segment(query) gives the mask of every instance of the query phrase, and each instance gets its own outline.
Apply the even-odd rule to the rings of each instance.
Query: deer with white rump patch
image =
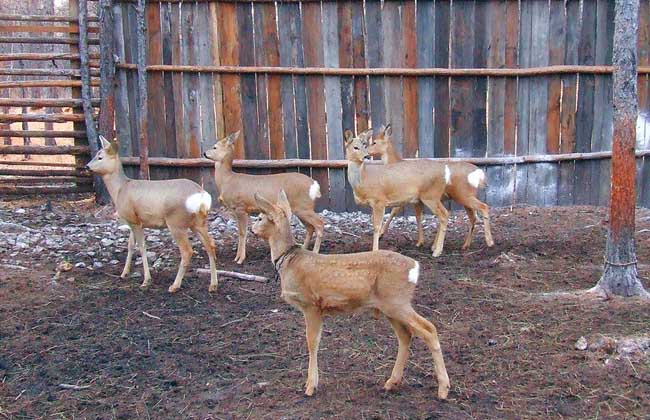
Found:
[[[449,393],[450,384],[435,326],[416,312],[412,306],[413,294],[418,281],[420,268],[418,262],[398,253],[386,250],[351,254],[321,255],[295,247],[290,221],[292,209],[285,193],[281,191],[274,204],[256,193],[255,199],[263,214],[253,226],[253,233],[269,241],[272,261],[281,280],[281,293],[284,300],[300,310],[305,317],[307,342],[309,353],[309,365],[305,394],[312,396],[319,383],[317,356],[322,330],[323,315],[345,313],[365,309],[373,309],[382,313],[387,317],[398,338],[398,353],[391,375],[383,387],[390,391],[401,383],[405,366],[408,359],[411,339],[414,334],[423,339],[431,351],[438,384],[438,398],[445,399]]]
[[[211,196],[200,186],[191,180],[183,179],[151,181],[130,179],[125,175],[118,151],[118,141],[108,142],[104,137],[100,136],[102,148],[87,165],[91,171],[101,176],[115,205],[118,215],[130,228],[127,259],[121,277],[125,278],[130,272],[135,243],[137,242],[142,258],[144,273],[144,280],[141,287],[146,288],[152,283],[146,252],[144,228],[160,228],[167,226],[181,253],[181,261],[174,283],[168,288],[171,294],[180,289],[184,275],[189,265],[192,254],[192,247],[188,237],[188,229],[197,234],[207,252],[209,258],[211,278],[209,288],[209,292],[216,292],[218,284],[216,265],[215,245],[208,231],[207,217],[211,206]]]
[[[249,214],[256,214],[260,211],[253,194],[258,193],[268,200],[274,200],[280,190],[284,190],[287,194],[290,203],[294,213],[306,228],[306,232],[303,247],[307,248],[314,232],[316,236],[313,251],[318,253],[324,229],[324,223],[320,216],[315,212],[315,200],[321,196],[320,187],[318,182],[305,175],[298,173],[287,173],[264,175],[253,175],[237,173],[232,170],[234,147],[233,142],[241,135],[238,131],[218,141],[213,148],[204,153],[205,157],[215,161],[215,181],[220,193],[219,200],[226,207],[234,211],[238,225],[239,241],[235,261],[241,265],[246,257],[246,242],[248,231]]]
[[[367,130],[355,138],[350,130],[345,130],[345,137],[346,156],[348,161],[348,179],[353,189],[356,203],[370,206],[372,210],[372,218],[374,230],[373,239],[373,250],[379,250],[379,240],[385,208],[389,206],[394,207],[409,204],[423,203],[438,217],[439,225],[434,243],[432,247],[433,256],[437,257],[441,254],[448,220],[448,213],[441,200],[445,190],[444,167],[432,168],[423,160],[404,161],[385,165],[367,165],[366,162],[370,157],[367,149],[368,139],[372,134],[372,130]]]
[[[445,190],[445,195],[464,207],[469,219],[470,227],[462,247],[463,251],[470,247],[474,232],[477,219],[476,212],[480,212],[483,219],[485,237],[488,247],[492,247],[494,243],[491,232],[489,213],[489,207],[477,198],[478,189],[485,186],[485,172],[469,162],[439,162],[421,159],[428,164],[433,172],[440,173],[440,167],[444,168]],[[394,146],[392,140],[392,129],[390,125],[382,126],[377,136],[373,136],[369,142],[368,151],[370,155],[381,158],[384,164],[391,164],[401,162],[405,162]],[[424,243],[421,218],[422,214],[421,206],[415,204],[415,213],[418,230],[418,238],[417,247]],[[380,236],[385,233],[394,217],[398,214],[401,208],[394,208],[386,222],[382,225]]]

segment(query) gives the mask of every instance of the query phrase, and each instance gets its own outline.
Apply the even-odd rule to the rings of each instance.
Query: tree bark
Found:
[[[136,9],[137,19],[137,68],[138,90],[138,104],[140,111],[139,126],[140,174],[141,179],[149,179],[148,148],[148,130],[147,126],[148,116],[147,91],[146,58],[146,29],[145,12],[146,4],[145,0],[138,0]]]
[[[613,91],[614,121],[611,169],[610,222],[605,253],[604,273],[593,291],[609,295],[650,297],[637,276],[637,267],[634,235],[635,231],[635,153],[637,109],[637,62],[636,51],[638,27],[639,0],[617,0],[615,7],[615,28],[613,46],[613,62],[614,68]]]

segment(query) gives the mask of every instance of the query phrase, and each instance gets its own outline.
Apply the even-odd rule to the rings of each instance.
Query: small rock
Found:
[[[119,264],[119,260],[113,259],[114,260],[110,260],[109,264],[114,265],[115,265]]]
[[[583,336],[581,336],[577,341],[575,344],[575,348],[578,350],[583,351],[587,349],[588,348],[588,344],[586,338]]]
[[[57,269],[58,270],[62,272],[67,272],[71,270],[72,270],[72,264],[68,261],[62,261],[58,264]]]
[[[142,277],[142,274],[139,272],[135,272],[131,274],[131,277],[136,278]]]
[[[99,269],[103,268],[104,264],[98,261],[94,261],[93,264],[93,269]]]
[[[146,254],[148,260],[151,261],[155,260],[157,258],[157,254],[155,252],[147,251]]]
[[[488,341],[488,345],[490,346],[494,346],[497,345],[497,340],[493,339],[489,339]]]
[[[112,246],[114,243],[114,241],[110,239],[106,238],[103,238],[100,242],[101,246],[106,247]]]
[[[95,252],[93,251],[90,251],[86,252],[86,256],[87,255],[91,257],[95,256]]]
[[[86,268],[86,264],[83,262],[79,262],[74,265],[75,268]]]
[[[17,241],[14,246],[16,248],[21,249],[25,249],[29,247],[28,243]]]
[[[19,208],[14,211],[17,214],[25,214],[26,212],[26,210],[21,208]]]
[[[75,281],[75,277],[69,277],[65,280],[69,282],[73,282]]]

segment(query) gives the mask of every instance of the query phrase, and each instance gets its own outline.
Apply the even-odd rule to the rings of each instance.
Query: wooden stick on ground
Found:
[[[217,270],[218,275],[220,275],[238,279],[244,281],[248,281],[262,283],[266,283],[269,279],[266,277],[249,274],[221,270]],[[210,269],[204,269],[200,268],[195,271],[201,274],[210,274]]]

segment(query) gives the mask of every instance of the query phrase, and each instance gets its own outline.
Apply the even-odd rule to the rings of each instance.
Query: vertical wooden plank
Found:
[[[639,114],[637,126],[637,141],[636,145],[638,149],[650,149],[650,79],[648,75],[639,75],[637,83]],[[650,66],[650,0],[641,0],[639,10],[639,28],[637,45],[638,63],[639,66]],[[644,207],[650,207],[650,176],[650,158],[645,158],[637,162],[639,169],[637,179],[637,202]]]
[[[307,100],[311,147],[311,155],[313,159],[327,159],[327,152],[326,118],[325,99],[325,86],[323,76],[314,75],[306,77]],[[317,2],[303,3],[302,10],[303,28],[304,65],[308,67],[323,67],[324,63],[323,50],[323,39],[326,28],[321,17],[321,4]],[[331,206],[329,193],[330,188],[327,169],[316,169],[312,169],[312,176],[320,183],[322,197],[318,200],[317,205],[323,207]]]
[[[338,2],[338,19],[339,59],[339,66],[342,68],[353,68],[352,18],[352,5],[350,0]],[[355,125],[354,122],[355,117],[354,112],[354,81],[352,76],[340,76],[341,92],[341,104],[342,124],[345,129],[350,129],[354,130]]]
[[[127,74],[127,84],[129,103],[130,116],[129,121],[129,127],[131,134],[131,148],[126,155],[135,156],[139,156],[139,149],[137,123],[139,116],[139,109],[136,103],[137,81],[136,73],[130,70]],[[136,63],[136,52],[137,28],[135,4],[122,3],[123,25],[125,29],[125,54],[126,62],[132,63]]]
[[[280,159],[284,158],[284,147],[283,122],[281,92],[281,76],[277,75],[269,75],[267,79],[268,109],[270,152],[271,159]],[[266,54],[265,59],[265,64],[269,66],[279,66],[280,62],[278,33],[277,30],[276,9],[274,4],[268,3],[257,5],[261,10],[263,25],[263,47]]]
[[[220,43],[219,57],[222,65],[239,65],[239,29],[238,25],[236,4],[232,3],[220,3],[218,6],[217,16],[218,20],[218,32]],[[228,134],[242,129],[242,114],[240,89],[241,91],[240,79],[239,75],[227,74],[222,75],[223,93],[223,114],[225,133]],[[235,151],[234,155],[236,159],[240,159],[244,157],[244,143],[240,137],[240,141],[235,142]]]
[[[474,104],[475,96],[474,92],[476,79],[472,77],[465,77],[461,78],[452,78],[450,86],[451,119],[450,138],[451,155],[455,157],[471,157],[474,143]],[[475,31],[475,1],[462,1],[454,4],[452,10],[451,57],[451,68],[469,68],[474,67]]]
[[[174,100],[174,95],[173,72],[163,72],[163,86],[164,116],[165,124],[164,128],[165,134],[165,157],[177,157],[176,140],[176,112],[177,106]],[[162,53],[162,63],[170,66],[173,62],[173,38],[179,35],[172,33],[172,12],[173,7],[171,3],[160,3],[161,23]],[[167,168],[166,173],[169,178],[176,178],[179,172],[174,168]]]
[[[505,84],[505,93],[506,101],[504,107],[504,155],[511,155],[515,153],[516,135],[517,84],[518,82],[517,78],[507,78]],[[506,38],[505,67],[512,68],[516,66],[518,61],[519,6],[516,2],[510,1],[506,1]]]
[[[285,157],[289,159],[298,157],[297,147],[295,106],[293,88],[293,76],[281,76],[281,95],[283,115],[283,125]],[[278,27],[283,29],[279,33],[279,49],[280,65],[284,67],[292,65],[292,55],[293,43],[292,39],[296,36],[297,29],[295,25],[296,17],[299,16],[299,6],[295,4],[277,3]]]
[[[473,89],[472,124],[473,128],[472,133],[472,156],[485,156],[487,147],[486,107],[487,93],[487,77],[476,77],[473,81]],[[489,53],[488,47],[489,39],[487,36],[487,31],[493,24],[489,21],[488,4],[486,1],[477,1],[475,7],[474,27],[475,35],[474,58],[474,67],[483,68],[487,67],[487,60]]]
[[[243,135],[246,159],[256,159],[261,158],[260,137],[258,122],[259,120],[257,103],[256,74],[243,74],[240,76],[241,84],[241,92]],[[253,20],[251,3],[237,3],[237,15],[239,30],[239,64],[242,66],[253,66],[255,62],[254,59],[254,49]]]
[[[148,108],[153,111],[147,113],[147,118],[148,122],[147,126],[149,142],[149,156],[168,156],[167,150],[165,114],[157,110],[164,110],[164,93],[162,88],[163,84],[163,74],[160,72],[148,72],[147,79],[148,101]],[[154,64],[162,64],[162,45],[160,3],[148,3],[146,6],[145,15],[147,27],[147,65]],[[169,176],[167,172],[164,168],[151,167],[150,174],[151,179],[163,179]]]
[[[488,104],[487,147],[486,152],[487,156],[503,156],[505,152],[505,128],[506,78],[493,78],[488,78]],[[498,207],[509,205],[512,201],[511,168],[507,166],[493,166],[487,168],[487,176],[489,181],[485,191],[488,205]],[[487,67],[492,68],[504,68],[506,61],[506,51],[507,25],[485,25],[486,32],[485,37],[488,42],[488,48]],[[496,22],[506,16],[507,1],[503,0],[490,0],[487,4],[487,22]]]
[[[450,83],[450,78],[446,77],[439,77],[435,79],[434,116],[434,157],[450,157],[450,136],[451,114],[450,93],[449,89]],[[435,65],[438,67],[450,67],[449,57],[450,25],[450,3],[446,1],[436,2],[435,9],[435,38],[434,42],[435,54]]]
[[[530,121],[530,95],[532,82],[530,77],[523,77],[518,79],[517,106],[517,155],[525,155],[529,153]],[[525,1],[520,4],[519,47],[518,57],[519,67],[524,68],[531,66],[532,43],[533,7],[531,2]],[[529,173],[529,165],[518,165],[516,171],[516,180],[515,203],[523,203],[527,202],[527,197],[526,193],[527,189]]]
[[[418,82],[416,77],[403,77],[403,111],[404,125],[403,129],[404,137],[403,152],[406,157],[415,157],[418,153],[419,138],[418,133]],[[401,25],[402,33],[403,63],[405,67],[412,68],[417,66],[418,51],[417,44],[416,10],[415,3],[411,1],[404,1],[402,5],[401,15],[402,19]],[[423,2],[422,6],[427,7]]]
[[[186,150],[186,157],[200,157],[201,150],[200,143],[202,135],[201,130],[201,120],[200,107],[201,93],[199,73],[183,73],[183,106],[185,113],[184,117],[187,123],[187,130],[185,134]],[[198,38],[201,30],[198,26],[199,16],[196,3],[192,3],[186,4],[181,4],[182,38],[182,55],[184,63],[195,66],[198,62],[199,53]],[[197,183],[201,183],[201,177],[200,170],[191,170],[187,175]]]
[[[404,52],[399,5],[399,1],[388,1],[383,4],[382,17],[383,47],[384,66],[388,67],[399,68],[403,67]],[[404,99],[403,94],[402,77],[385,77],[384,85],[386,117],[382,124],[391,123],[393,130],[393,144],[400,153],[403,153],[404,134],[403,109]]]
[[[540,154],[547,153],[547,118],[548,96],[548,80],[547,76],[532,78],[530,89],[529,126],[529,153]],[[542,206],[555,204],[557,195],[556,188],[557,176],[554,164],[544,163],[529,165],[529,175],[527,189],[527,201],[531,204]],[[532,5],[532,25],[531,65],[537,67],[543,67],[548,65],[549,57],[549,4],[547,0],[533,0]]]
[[[417,99],[418,149],[420,157],[434,157],[434,144],[435,140],[434,127],[434,90],[435,82],[434,77],[417,77],[417,87],[418,91]],[[435,47],[435,12],[434,8],[435,4],[433,0],[418,1],[417,8],[416,30],[417,40],[417,67],[424,68],[432,68],[436,66]],[[405,22],[404,27],[408,27]]]
[[[562,75],[562,92],[560,118],[560,153],[571,153],[576,151],[576,123],[575,119],[577,98],[577,75]],[[580,5],[578,1],[566,3],[565,9],[566,19],[566,35],[564,64],[578,64],[578,48],[581,30]],[[575,179],[575,162],[561,162],[559,166],[558,189],[558,205],[572,205],[575,199],[574,195]]]
[[[217,66],[221,64],[220,57],[220,48],[221,42],[218,31],[218,11],[216,2],[209,2],[209,9],[208,26],[207,30],[210,48],[210,64]],[[223,99],[223,84],[221,74],[212,74],[214,106],[216,132],[217,140],[226,136],[224,120]]]
[[[327,155],[329,159],[345,159],[343,151],[344,147],[343,135],[341,85],[339,76],[324,76],[327,119]],[[338,16],[336,4],[332,2],[323,2],[322,7],[323,37],[322,36],[323,45],[324,63],[325,67],[338,68],[339,64]],[[345,171],[341,169],[329,169],[330,189],[330,207],[336,211],[342,211],[346,208],[345,188],[346,184],[345,177]]]
[[[611,75],[595,75],[594,102],[594,122],[592,132],[592,137],[591,151],[597,151],[611,150],[611,141],[613,126],[612,79]],[[612,60],[614,9],[614,3],[607,0],[597,0],[596,7],[596,28],[595,65],[612,65]],[[606,160],[599,160],[592,163],[591,183],[595,190],[592,196],[592,204],[597,205],[607,205],[610,193],[609,170],[610,162]]]
[[[127,75],[132,71],[121,69],[116,69],[115,79],[117,84],[115,91],[116,136],[119,140],[120,148],[120,154],[124,156],[131,156],[131,139],[129,101],[129,90],[127,80]],[[126,62],[125,49],[125,39],[127,34],[123,24],[124,21],[123,12],[125,5],[116,2],[113,6],[114,22],[114,52],[117,56],[119,62]],[[131,175],[130,170],[126,170]]]
[[[269,113],[267,91],[268,80],[267,75],[260,74],[256,76],[257,87],[256,85],[258,120],[258,136],[260,159],[269,159],[270,155]],[[254,40],[254,62],[256,66],[266,66],[265,56],[263,14],[264,13],[263,4],[253,4]]]
[[[365,41],[365,32],[364,9],[363,3],[355,1],[352,4],[352,19],[353,67],[358,68],[362,68],[366,67]],[[354,77],[354,92],[355,120],[357,132],[365,131],[369,126],[368,121],[370,117],[368,91],[368,78],[364,76]]]
[[[576,119],[576,152],[591,152],[591,140],[594,117],[593,113],[594,99],[595,77],[591,75],[581,74],[578,79],[578,103]],[[585,65],[593,65],[595,61],[596,21],[596,0],[584,0],[582,11],[582,23],[578,55],[578,64]],[[591,188],[591,177],[593,162],[578,162],[576,164],[576,175],[575,204],[592,204],[594,197],[594,188]]]
[[[384,40],[382,22],[382,17],[381,2],[377,0],[371,0],[366,2],[366,55],[368,68],[382,67],[384,63],[383,50]],[[371,124],[373,128],[377,128],[386,123],[386,110],[384,88],[384,76],[369,76],[369,83],[370,110],[371,118]]]
[[[215,109],[214,82],[212,73],[199,73],[199,87],[200,91],[198,103],[200,108],[200,139],[199,143],[200,149],[199,157],[207,150],[213,147],[217,139],[217,123],[215,113]],[[210,35],[210,16],[209,3],[205,2],[197,2],[195,6],[196,25],[198,29],[195,39],[195,48],[197,51],[196,61],[198,65],[212,65],[212,49]],[[201,176],[201,183],[208,191],[216,191],[216,185],[212,174],[212,170],[208,168],[203,168],[200,170]]]

